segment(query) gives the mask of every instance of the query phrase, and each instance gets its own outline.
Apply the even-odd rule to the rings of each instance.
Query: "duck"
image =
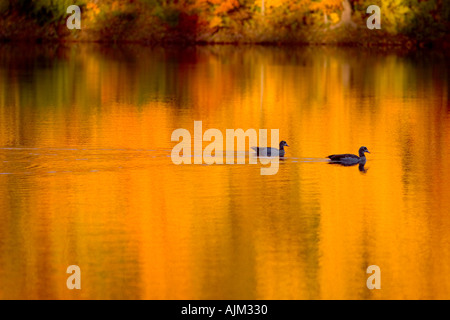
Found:
[[[280,142],[279,147],[281,148],[277,149],[276,148],[260,147],[252,147],[252,149],[256,151],[257,156],[275,156],[284,157],[285,153],[284,146],[289,146],[284,140]]]
[[[361,146],[359,150],[359,156],[352,154],[338,154],[330,155],[326,158],[328,158],[334,163],[349,164],[347,165],[358,164],[365,164],[366,160],[365,153],[370,153],[366,146]]]

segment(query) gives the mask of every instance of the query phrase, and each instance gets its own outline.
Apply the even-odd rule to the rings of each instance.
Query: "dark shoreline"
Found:
[[[137,40],[120,40],[116,41],[100,40],[78,40],[66,39],[62,40],[46,39],[22,39],[18,40],[12,39],[0,39],[0,46],[3,45],[63,45],[94,44],[106,46],[138,45],[148,47],[186,47],[199,46],[203,47],[212,46],[234,46],[241,47],[252,46],[290,48],[288,47],[307,48],[327,47],[334,48],[357,48],[381,51],[389,51],[389,50],[406,52],[443,50],[441,53],[450,55],[450,41],[441,41],[419,42],[412,40],[404,41],[400,42],[396,41],[376,42],[353,42],[349,41],[341,42],[314,42],[292,41],[287,42],[273,41],[251,42],[239,41],[218,41],[214,42],[202,41],[165,41],[153,42]]]

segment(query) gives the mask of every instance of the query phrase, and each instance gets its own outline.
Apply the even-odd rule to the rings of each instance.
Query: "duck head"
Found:
[[[365,157],[365,153],[370,153],[368,149],[366,148],[368,147],[362,146],[359,150],[359,157]]]
[[[284,140],[280,142],[280,150],[283,150],[284,146],[288,146],[288,143],[287,145],[286,140],[285,142]]]

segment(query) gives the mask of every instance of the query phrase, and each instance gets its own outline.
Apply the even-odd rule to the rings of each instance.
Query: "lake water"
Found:
[[[450,161],[446,159],[450,144],[450,61],[437,53],[402,54],[352,48],[326,48],[205,46],[185,48],[156,48],[133,46],[110,47],[91,44],[74,44],[67,47],[0,45],[0,299],[450,299]],[[225,134],[225,129],[279,129],[280,138],[290,145],[276,175],[260,175],[261,164],[174,165],[171,158],[173,130],[183,127],[193,133],[194,121],[202,121],[203,131],[214,127]],[[334,153],[356,153],[363,144],[370,150],[365,167],[330,165],[324,157]],[[81,270],[81,290],[69,290],[66,285],[68,265],[78,265]],[[366,283],[370,264],[381,267],[381,289],[368,290]],[[246,162],[253,155],[245,153]]]

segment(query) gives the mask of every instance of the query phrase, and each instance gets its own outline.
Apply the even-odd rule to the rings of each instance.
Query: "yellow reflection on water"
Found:
[[[205,47],[184,49],[110,48],[80,45],[69,48],[0,48],[0,299],[433,299],[450,298],[450,215],[450,166],[445,157],[450,140],[449,73],[444,57],[411,57],[349,49],[293,49],[249,47]],[[260,176],[260,164],[232,165],[174,165],[170,159],[172,131],[181,127],[193,131],[195,119],[203,121],[203,128],[232,129],[280,129],[280,137],[290,146],[276,176]],[[364,144],[371,151],[364,169],[328,164],[324,158],[331,153],[355,153]],[[66,268],[73,263],[81,267],[81,290],[68,290]],[[381,269],[381,290],[368,290],[366,267],[377,264]]]

